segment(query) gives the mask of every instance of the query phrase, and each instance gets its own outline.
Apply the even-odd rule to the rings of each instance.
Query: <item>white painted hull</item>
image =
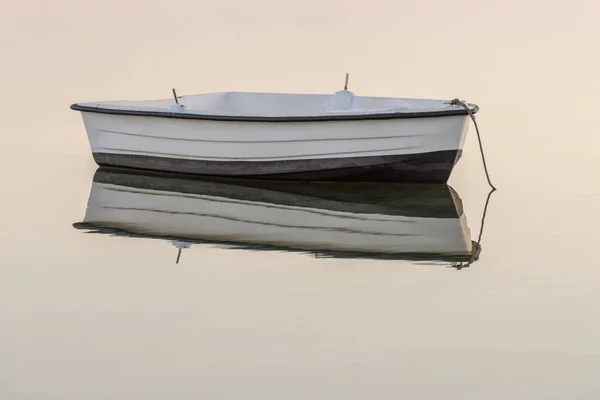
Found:
[[[156,157],[210,161],[243,161],[247,162],[362,157],[418,154],[449,150],[461,150],[469,123],[466,116],[365,121],[308,122],[304,123],[288,122],[273,123],[255,122],[188,120],[88,113],[84,112],[83,117],[91,148],[93,153],[109,153],[152,156]]]
[[[340,201],[332,202],[324,198],[300,196],[302,200],[297,203],[274,202],[279,193],[254,188],[230,186],[231,193],[249,192],[250,200],[242,195],[233,196],[186,193],[94,181],[84,221],[86,227],[110,228],[124,231],[129,234],[176,239],[182,241],[201,241],[270,246],[315,252],[345,252],[396,255],[408,253],[428,254],[467,255],[472,251],[469,229],[462,211],[455,209],[456,216],[408,216],[397,213],[387,213],[367,204],[356,204]],[[449,201],[461,201],[446,194]],[[410,201],[419,205],[419,197]],[[283,194],[293,199],[295,195]],[[350,207],[360,207],[357,212]],[[213,189],[205,193],[216,193]]]

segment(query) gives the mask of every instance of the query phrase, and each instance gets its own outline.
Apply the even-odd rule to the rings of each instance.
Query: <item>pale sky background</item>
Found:
[[[0,1],[0,179],[3,205],[0,212],[0,399],[363,399],[371,396],[380,399],[591,399],[600,397],[600,321],[595,317],[600,298],[597,240],[600,192],[597,183],[599,132],[596,124],[600,63],[598,50],[600,3],[596,1],[481,1],[467,0],[405,1],[125,1]],[[312,259],[301,255],[231,251],[196,246],[185,251],[182,265],[174,266],[175,249],[169,243],[84,234],[70,225],[83,219],[94,168],[80,115],[68,107],[78,101],[168,98],[174,86],[180,95],[218,91],[254,91],[332,93],[342,88],[345,73],[350,72],[350,89],[358,95],[465,99],[482,107],[478,116],[493,180],[500,190],[492,197],[480,262],[463,271],[398,263]],[[486,189],[474,131],[470,130],[465,153],[449,181],[463,199],[471,230],[476,234]]]

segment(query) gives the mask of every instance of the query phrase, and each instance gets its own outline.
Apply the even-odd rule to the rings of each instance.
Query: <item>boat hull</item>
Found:
[[[460,156],[468,126],[467,117],[462,115],[424,118],[353,121],[271,122],[214,121],[104,114],[89,112],[82,112],[94,159],[98,165],[202,175],[247,177],[290,180],[425,182],[446,183]]]

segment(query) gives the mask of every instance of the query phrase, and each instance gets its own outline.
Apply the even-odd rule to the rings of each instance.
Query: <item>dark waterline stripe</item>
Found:
[[[413,182],[446,183],[454,166],[461,155],[462,150],[449,150],[428,153],[401,155],[356,157],[346,158],[316,159],[248,162],[242,161],[215,161],[182,159],[130,154],[106,153],[93,153],[97,165],[131,168],[187,174],[213,176],[244,177],[248,178],[305,181],[346,181],[369,182]]]

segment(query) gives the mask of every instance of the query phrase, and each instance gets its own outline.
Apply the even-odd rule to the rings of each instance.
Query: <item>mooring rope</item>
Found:
[[[477,122],[475,116],[472,111],[468,104],[461,100],[456,98],[449,102],[449,104],[457,106],[462,106],[466,110],[474,124],[475,127],[481,154],[483,164],[486,176],[488,183],[493,190],[494,191],[498,189],[492,184],[489,174],[485,157],[482,142],[480,133]]]
[[[478,238],[476,242],[474,242],[474,248],[470,258],[467,262],[463,263],[459,263],[449,266],[458,270],[471,266],[479,257],[481,250],[481,241],[483,233],[486,216],[490,199],[492,194],[497,189],[493,188],[488,194],[484,207],[481,219],[480,228]]]

